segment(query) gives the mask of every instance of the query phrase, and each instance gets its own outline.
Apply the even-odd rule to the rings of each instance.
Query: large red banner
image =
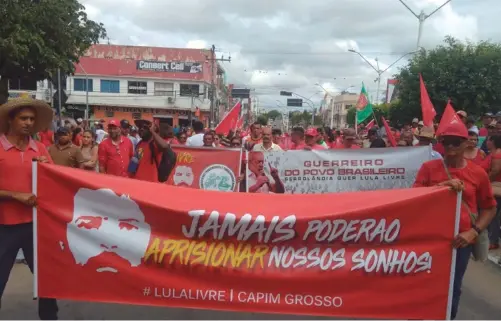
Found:
[[[191,148],[179,146],[171,146],[177,155],[176,165],[167,181],[167,185],[174,185],[180,187],[187,187],[199,189],[230,192],[234,191],[238,191],[238,177],[240,176],[241,156],[242,151],[238,149],[216,148]]]
[[[278,195],[218,192],[181,188],[105,175],[52,165],[40,164],[37,171],[38,205],[37,235],[38,245],[36,272],[38,296],[77,300],[177,307],[293,314],[339,316],[354,318],[395,319],[445,319],[447,315],[453,253],[451,245],[455,229],[456,195],[445,188],[424,188],[348,193],[305,195]]]

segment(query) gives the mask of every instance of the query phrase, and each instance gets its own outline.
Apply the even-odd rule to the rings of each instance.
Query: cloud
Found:
[[[385,69],[404,54],[415,50],[418,33],[418,19],[397,0],[297,0],[293,3],[285,0],[182,0],[83,0],[90,18],[104,22],[112,43],[173,47],[207,48],[214,44],[218,50],[218,55],[232,56],[231,63],[224,63],[228,81],[237,85],[251,88],[262,104],[273,109],[277,100],[286,101],[277,94],[281,90],[291,90],[320,103],[324,91],[315,84],[319,83],[333,94],[353,85],[352,91],[358,91],[363,81],[373,97],[377,90],[375,81],[377,74],[361,57],[347,50],[352,49],[360,52],[373,65],[379,64],[380,69]],[[496,5],[500,0],[471,1],[467,0],[453,0],[426,20],[423,25],[421,45],[426,48],[432,48],[441,42],[447,34],[462,39],[477,40],[486,39],[501,40],[501,33],[493,22],[501,13],[501,7]],[[446,0],[404,0],[416,15],[422,10],[428,15]],[[386,89],[386,79],[398,71],[399,66],[406,62],[404,58],[381,76],[381,93]]]

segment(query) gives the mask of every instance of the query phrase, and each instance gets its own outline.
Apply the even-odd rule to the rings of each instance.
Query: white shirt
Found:
[[[257,183],[257,176],[253,172],[249,171],[250,173],[247,177],[247,185],[249,189]],[[271,192],[268,184],[263,184],[259,189],[254,192],[257,193],[274,193],[272,192]],[[270,179],[270,184],[272,184],[272,179]]]
[[[263,143],[260,143],[255,145],[254,144],[253,151],[262,152],[282,151],[283,151],[281,147],[279,145],[272,143],[271,147],[268,149],[266,149],[263,145]]]
[[[96,132],[96,143],[99,144],[102,142],[107,134],[107,132],[105,132],[105,131],[101,129],[97,129]]]
[[[186,146],[195,147],[201,147],[204,145],[203,141],[204,133],[200,133],[192,136],[187,139]]]

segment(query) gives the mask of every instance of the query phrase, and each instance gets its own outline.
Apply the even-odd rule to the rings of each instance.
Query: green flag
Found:
[[[359,124],[363,122],[373,114],[373,108],[371,103],[370,103],[368,95],[366,90],[364,84],[362,84],[362,88],[358,100],[356,107],[356,110],[357,124]]]

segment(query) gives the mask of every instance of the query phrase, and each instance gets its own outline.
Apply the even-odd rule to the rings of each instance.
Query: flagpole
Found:
[[[358,116],[358,112],[356,109],[355,118],[355,130],[357,136],[358,134],[358,125],[357,120]]]

